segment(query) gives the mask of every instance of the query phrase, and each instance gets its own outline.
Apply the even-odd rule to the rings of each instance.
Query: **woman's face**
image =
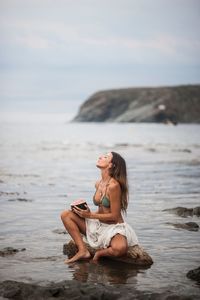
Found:
[[[111,167],[112,155],[112,154],[110,151],[109,153],[101,155],[98,159],[96,165],[99,168],[107,168]]]

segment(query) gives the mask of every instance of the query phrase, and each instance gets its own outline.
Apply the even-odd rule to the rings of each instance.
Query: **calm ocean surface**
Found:
[[[75,279],[85,282],[96,282],[110,284],[124,284],[135,287],[139,290],[164,291],[168,290],[188,294],[198,294],[200,289],[197,284],[186,277],[186,273],[200,265],[200,232],[194,232],[175,228],[167,223],[182,223],[192,221],[197,222],[200,226],[200,219],[196,217],[183,218],[162,211],[165,209],[180,206],[191,208],[200,205],[200,125],[180,125],[176,126],[160,124],[83,124],[57,122],[30,122],[0,122],[0,235],[1,249],[5,247],[26,248],[26,251],[20,252],[12,256],[0,257],[0,280],[13,279],[20,281],[45,283],[49,281],[59,281],[69,279]],[[99,154],[113,150],[120,153],[127,161],[130,190],[130,199],[128,213],[125,219],[135,230],[141,244],[153,258],[154,264],[148,269],[136,269],[127,265],[120,266],[116,263],[104,262],[97,265],[87,262],[79,262],[69,266],[63,263],[65,257],[62,253],[63,244],[70,239],[67,234],[57,234],[54,230],[63,228],[60,218],[60,212],[69,207],[71,202],[79,197],[85,198],[92,209],[96,209],[92,202],[95,181],[99,176],[99,171],[94,165]]]

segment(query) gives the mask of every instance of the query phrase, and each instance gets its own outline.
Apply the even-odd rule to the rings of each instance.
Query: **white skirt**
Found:
[[[87,241],[91,247],[96,248],[105,248],[109,247],[111,240],[116,234],[120,234],[126,237],[128,245],[129,246],[133,246],[138,244],[138,239],[135,233],[135,232],[130,225],[126,223],[108,224],[100,222],[98,219],[87,219],[86,217],[85,221],[86,225],[86,237]]]

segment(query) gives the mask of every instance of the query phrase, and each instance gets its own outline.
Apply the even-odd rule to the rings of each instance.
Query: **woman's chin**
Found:
[[[100,166],[97,162],[96,167],[98,168],[102,168],[101,165]]]

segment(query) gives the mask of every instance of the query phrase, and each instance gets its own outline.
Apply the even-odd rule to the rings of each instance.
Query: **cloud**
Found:
[[[89,19],[85,24],[59,20],[51,21],[47,19],[42,20],[41,18],[37,19],[32,18],[28,19],[25,15],[21,19],[16,17],[11,20],[3,16],[1,22],[4,29],[1,40],[4,49],[8,48],[7,55],[9,54],[9,47],[16,48],[16,53],[18,53],[17,46],[20,51],[24,51],[20,48],[35,50],[39,50],[36,52],[27,52],[24,56],[24,61],[27,55],[33,55],[33,61],[39,61],[43,60],[47,63],[61,63],[65,64],[69,61],[72,63],[77,64],[104,62],[117,63],[117,61],[122,60],[126,63],[135,63],[159,64],[164,62],[171,63],[199,63],[199,57],[198,53],[200,49],[199,40],[193,38],[187,35],[178,35],[166,30],[161,33],[160,30],[150,30],[148,35],[144,35],[138,36],[133,29],[132,33],[128,27],[127,32],[124,36],[123,32],[117,32],[111,28],[106,28],[97,24],[92,25]],[[145,25],[136,31],[144,32]],[[59,53],[59,58],[55,56],[55,52]],[[27,57],[27,63],[31,61],[30,57]],[[11,51],[12,55],[11,61],[15,56]],[[45,58],[42,57],[45,52]]]
[[[200,59],[199,55],[200,49],[200,34],[199,1],[195,0],[112,0],[108,1],[104,0],[99,1],[89,0],[61,0],[57,1],[49,0],[1,0],[0,19],[0,44],[1,48],[0,63],[0,78],[2,78],[3,86],[0,91],[0,96],[7,99],[16,97],[26,99],[63,99],[68,97],[73,99],[83,97],[96,89],[137,85],[153,85],[169,83],[184,83],[200,81]]]
[[[22,45],[22,46],[34,49],[45,49],[49,48],[49,40],[41,37],[39,36],[34,36],[29,35],[29,36],[20,37],[16,37],[15,41],[17,42],[15,43]]]

